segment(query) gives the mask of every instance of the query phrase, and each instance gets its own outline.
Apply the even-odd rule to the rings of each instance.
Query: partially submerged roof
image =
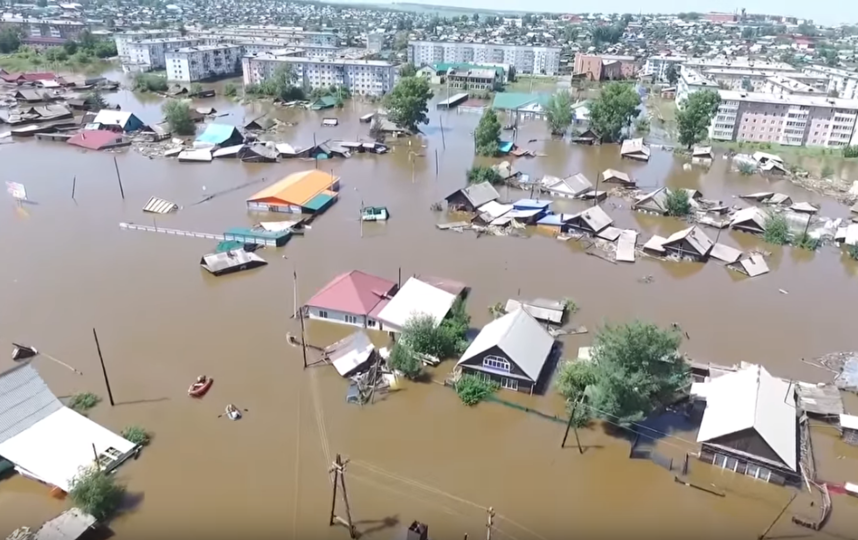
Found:
[[[339,179],[331,174],[320,170],[308,170],[291,174],[274,184],[263,189],[246,200],[250,202],[254,202],[278,204],[287,204],[302,206],[324,191],[329,190]]]
[[[28,429],[40,421],[46,418],[63,407],[61,403],[51,391],[32,365],[26,362],[0,374],[0,444]]]
[[[554,338],[530,315],[524,310],[520,309],[505,315],[491,322],[484,327],[467,349],[456,365],[462,364],[493,347],[497,346],[533,381],[537,381],[554,344]]]
[[[202,267],[213,274],[218,275],[243,270],[247,270],[267,265],[267,262],[258,255],[254,253],[245,251],[244,249],[236,249],[222,252],[209,254],[202,257],[200,263]]]
[[[513,209],[513,205],[505,204],[501,204],[495,201],[491,201],[477,208],[477,210],[480,216],[484,221],[491,221],[500,217],[507,213]]]
[[[801,202],[791,205],[790,209],[795,212],[807,213],[812,214],[818,212],[818,208],[807,202]]]
[[[666,253],[663,244],[668,240],[661,236],[657,235],[653,235],[644,245],[642,249],[652,251],[658,253]]]
[[[426,315],[432,318],[436,325],[440,324],[449,311],[458,296],[412,277],[408,280],[383,309],[379,313],[377,318],[385,324],[385,329],[401,330],[412,316]]]
[[[749,207],[736,212],[730,222],[730,226],[733,227],[752,224],[759,229],[764,229],[768,216],[766,212],[757,207]]]
[[[635,250],[638,233],[633,230],[623,230],[619,237],[616,254],[616,260],[623,262],[635,262]]]
[[[307,301],[305,305],[320,309],[328,309],[358,315],[368,315],[396,286],[395,282],[359,271],[355,270],[336,277]]]
[[[795,396],[790,383],[772,376],[761,366],[753,365],[744,369],[717,378],[707,383],[708,387],[706,394],[707,403],[696,441],[717,443],[718,438],[751,429],[755,430],[789,469],[797,472],[797,429]]]
[[[627,139],[622,143],[621,150],[621,155],[626,156],[637,156],[648,160],[650,156],[650,149],[644,143],[642,138],[636,138],[634,139]]]
[[[45,522],[36,532],[32,540],[76,540],[83,536],[89,529],[96,525],[97,521],[92,515],[86,513],[78,508],[71,508],[58,516]]]
[[[765,163],[771,161],[778,163],[782,165],[783,163],[783,159],[776,155],[759,151],[754,153],[752,157],[756,162],[761,163]]]
[[[133,118],[137,119],[131,112],[125,111],[120,111],[109,109],[102,109],[97,114],[93,122],[108,126],[118,126],[124,129]]]
[[[576,174],[562,179],[556,178],[551,178],[547,177],[543,181],[547,189],[552,192],[568,195],[573,197],[589,191],[593,189],[593,184],[581,173]]]
[[[713,155],[711,146],[695,146],[692,150],[692,157],[711,158]]]
[[[367,334],[363,331],[358,331],[329,346],[324,349],[325,354],[340,375],[346,377],[365,364],[371,359],[375,348]]]
[[[603,182],[610,183],[618,183],[626,185],[634,185],[635,183],[631,179],[627,173],[623,172],[613,169],[606,169],[602,174]]]
[[[99,150],[105,147],[121,142],[123,139],[122,135],[108,130],[83,130],[68,139],[67,144],[80,147],[91,150]]]
[[[736,262],[743,256],[741,251],[721,243],[715,243],[711,249],[710,256],[727,264],[731,264]]]
[[[480,182],[461,189],[448,196],[447,199],[460,192],[469,202],[475,209],[489,202],[497,200],[500,196],[494,186],[488,182]]]
[[[795,383],[795,390],[799,408],[804,411],[811,414],[830,416],[838,416],[843,414],[844,410],[843,404],[839,389],[834,384],[814,384],[802,382]]]
[[[207,125],[205,130],[201,135],[196,138],[196,142],[207,143],[213,145],[220,145],[232,139],[236,139],[243,140],[243,138],[234,126],[224,124],[212,123]]]
[[[649,193],[639,196],[633,205],[635,209],[642,209],[659,213],[667,213],[667,198],[668,192],[667,188],[663,187],[655,190]]]
[[[558,325],[562,323],[566,307],[562,302],[538,298],[533,300],[521,301],[513,299],[508,299],[504,309],[508,314],[520,309],[523,309],[537,320],[553,323]]]
[[[143,212],[165,214],[178,210],[179,206],[175,203],[156,197],[151,197],[143,208]]]
[[[755,277],[769,272],[769,268],[766,263],[764,258],[759,254],[753,254],[748,258],[744,259],[739,262],[741,270],[750,277]]]
[[[575,215],[575,219],[579,219],[589,227],[593,232],[597,233],[607,227],[610,226],[613,221],[611,217],[599,206],[593,206]]]
[[[695,225],[677,232],[670,236],[663,245],[666,247],[683,240],[687,241],[690,246],[701,256],[707,255],[713,247],[714,243],[703,230]]]
[[[419,274],[413,277],[432,286],[458,296],[462,294],[468,286],[464,283],[450,279],[441,277]]]

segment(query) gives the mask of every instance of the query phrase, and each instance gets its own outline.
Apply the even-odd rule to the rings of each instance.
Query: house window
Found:
[[[318,312],[318,316],[321,318],[329,318],[328,312],[324,310],[319,310]]]
[[[501,387],[505,389],[513,390],[518,391],[518,380],[510,378],[503,377],[501,380]]]
[[[376,326],[376,321],[372,319],[368,319],[367,322],[367,326],[371,328],[377,327]]]
[[[357,324],[359,319],[355,316],[346,314],[344,317],[345,322],[349,324]]]
[[[483,360],[483,366],[486,367],[502,371],[510,372],[511,368],[510,364],[506,359],[496,356],[486,356]]]

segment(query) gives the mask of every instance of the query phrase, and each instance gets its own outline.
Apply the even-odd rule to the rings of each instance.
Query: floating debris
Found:
[[[161,214],[165,214],[179,210],[179,206],[175,203],[152,196],[143,208],[144,212]]]

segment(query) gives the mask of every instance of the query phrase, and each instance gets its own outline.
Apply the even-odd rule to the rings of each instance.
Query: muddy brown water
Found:
[[[497,509],[497,535],[515,540],[555,538],[571,530],[594,536],[751,537],[762,532],[789,498],[788,491],[692,462],[693,478],[728,491],[723,499],[674,483],[671,473],[649,462],[628,460],[628,442],[597,427],[580,432],[586,453],[559,448],[564,426],[498,404],[463,407],[454,393],[435,384],[412,384],[363,409],[345,402],[346,383],[329,366],[302,371],[300,350],[287,345],[286,333],[295,331],[291,274],[297,270],[301,302],[338,273],[357,268],[394,279],[427,272],[470,284],[469,310],[477,329],[489,321],[487,306],[514,296],[573,297],[581,309],[572,322],[594,328],[603,322],[640,318],[664,324],[678,321],[690,336],[682,348],[701,360],[723,363],[760,362],[777,375],[815,381],[826,379],[826,373],[802,363],[800,358],[856,348],[853,307],[856,300],[855,267],[831,247],[814,254],[772,248],[771,274],[749,281],[716,264],[664,263],[640,259],[635,264],[615,265],[584,255],[580,246],[535,234],[528,238],[484,238],[435,230],[430,204],[463,184],[465,169],[474,163],[472,135],[478,116],[444,112],[444,141],[434,107],[425,138],[396,144],[392,154],[318,162],[342,178],[341,198],[308,232],[281,249],[261,251],[268,268],[216,279],[199,270],[198,258],[214,249],[214,242],[118,229],[121,221],[153,223],[140,209],[153,194],[185,206],[178,214],[155,217],[158,226],[218,233],[232,226],[249,226],[260,218],[247,213],[243,200],[262,186],[253,186],[192,206],[205,195],[263,177],[273,180],[315,166],[311,160],[252,165],[226,161],[195,165],[148,158],[132,151],[116,154],[127,198],[120,198],[111,155],[36,140],[0,146],[3,180],[23,181],[36,204],[18,207],[6,196],[0,204],[0,237],[5,255],[0,270],[0,340],[6,348],[12,340],[31,344],[85,372],[80,377],[42,358],[35,363],[50,386],[61,397],[86,389],[106,398],[91,331],[97,327],[117,406],[99,405],[90,417],[117,431],[127,424],[142,424],[155,435],[151,446],[119,470],[135,501],[110,525],[119,538],[143,538],[156,533],[226,538],[250,532],[267,535],[316,534],[347,538],[345,530],[328,528],[330,488],[326,469],[337,452],[351,459],[347,478],[352,511],[359,530],[380,538],[392,538],[414,519],[427,522],[434,538],[485,534],[485,506]],[[847,216],[848,208],[782,181],[734,175],[720,159],[708,170],[685,171],[668,152],[655,151],[648,165],[619,160],[617,147],[583,148],[548,140],[541,123],[527,123],[518,141],[549,156],[515,162],[521,170],[536,177],[583,172],[593,180],[606,167],[628,171],[643,185],[692,187],[731,203],[735,194],[773,189],[821,205],[824,215]],[[299,146],[327,138],[355,139],[369,130],[357,120],[371,105],[358,104],[320,113],[277,109],[276,115],[299,122],[278,137]],[[48,497],[48,488],[16,476],[0,482],[0,532],[40,524],[67,504]],[[858,481],[857,451],[841,443],[831,429],[819,428],[817,457],[827,481]],[[782,519],[770,534],[854,537],[856,501],[835,496],[833,518],[821,533],[811,533]],[[661,235],[680,229],[680,222],[631,213],[625,200],[608,200],[603,206],[619,225]],[[107,97],[150,122],[160,120],[160,100],[120,92]],[[694,433],[679,431],[657,443],[662,451],[677,458],[694,449]],[[365,225],[362,239],[357,219],[360,202],[390,207],[391,221]],[[324,346],[349,333],[346,327],[314,322],[308,327],[309,341]],[[258,106],[246,109],[219,99],[204,102],[227,114],[221,121],[237,124],[263,110]],[[553,414],[562,413],[562,400],[549,391],[548,396],[503,396]],[[201,401],[188,400],[184,388],[201,372],[215,378],[213,390]],[[762,246],[755,237],[725,231],[720,239],[742,249]],[[217,418],[228,402],[248,410],[239,423]],[[563,339],[566,357],[593,340],[591,334]],[[813,516],[817,510],[798,498],[789,512]],[[564,200],[556,211],[582,209],[586,203]],[[320,128],[324,116],[340,118],[339,128]],[[453,367],[445,362],[433,374],[439,380]],[[77,177],[76,202],[70,199],[72,178]]]

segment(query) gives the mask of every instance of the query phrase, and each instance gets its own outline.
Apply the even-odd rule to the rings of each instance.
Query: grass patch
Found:
[[[455,390],[463,403],[468,406],[473,406],[487,398],[499,389],[499,385],[492,381],[470,374],[462,376],[456,384]]]
[[[765,242],[777,245],[785,245],[789,243],[789,228],[785,217],[779,214],[772,214],[766,219],[763,237]]]
[[[516,76],[516,81],[507,84],[505,87],[505,92],[521,92],[523,93],[553,91],[557,89],[558,77],[533,77],[525,75]]]
[[[102,73],[114,66],[115,62],[96,58],[91,56],[74,54],[64,61],[48,61],[44,55],[28,49],[25,49],[15,53],[0,56],[0,67],[8,72],[31,72],[35,71],[70,72],[88,74],[97,74]]]
[[[716,147],[732,150],[738,153],[751,153],[759,151],[775,154],[780,156],[785,159],[792,157],[803,157],[818,158],[829,157],[833,159],[849,159],[843,157],[843,151],[838,148],[831,148],[807,146],[798,146],[782,145],[774,143],[762,142],[738,141],[721,141],[713,140],[709,143]]]
[[[70,409],[82,414],[95,407],[102,399],[98,396],[89,392],[83,392],[72,395],[67,404]]]
[[[815,251],[818,247],[819,241],[806,233],[798,234],[792,243],[795,247],[811,251]]]
[[[121,432],[121,436],[132,443],[142,446],[146,446],[151,440],[150,434],[142,427],[137,425],[132,425],[124,428]]]

